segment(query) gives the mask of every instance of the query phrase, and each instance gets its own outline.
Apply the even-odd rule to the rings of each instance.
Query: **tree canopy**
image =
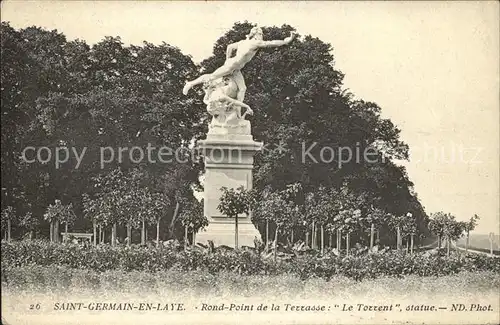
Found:
[[[55,30],[50,31],[37,27],[15,30],[3,21],[1,28],[2,50],[2,207],[10,205],[24,208],[29,201],[34,214],[41,216],[49,203],[57,199],[74,204],[76,211],[83,212],[82,194],[95,194],[99,190],[93,180],[119,168],[126,173],[133,169],[140,174],[141,184],[156,192],[164,193],[172,203],[169,208],[171,216],[175,206],[175,198],[191,192],[191,184],[197,185],[201,165],[186,153],[190,142],[201,136],[204,125],[200,122],[203,112],[200,102],[181,96],[183,80],[196,73],[197,66],[177,48],[165,43],[158,45],[145,42],[140,46],[125,46],[119,37],[107,37],[91,47],[81,40],[68,41],[64,35]],[[157,147],[181,148],[178,154],[188,162],[179,164],[175,158],[170,163],[162,163],[155,159],[140,161],[127,151],[120,160],[116,155],[119,147],[127,148],[138,147],[145,151],[147,146]],[[27,145],[35,148],[24,153],[29,160],[37,158],[35,149],[44,146],[50,148],[54,158],[54,148],[59,146],[62,158],[69,154],[68,161],[57,166],[54,161],[26,163],[21,157]],[[71,150],[76,151],[83,159],[79,165]],[[102,161],[102,148],[110,148],[103,154],[107,160]],[[110,157],[112,151],[116,157]]]

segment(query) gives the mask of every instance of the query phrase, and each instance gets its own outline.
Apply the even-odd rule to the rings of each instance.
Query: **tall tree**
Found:
[[[167,210],[167,219],[172,219],[179,206],[177,198],[198,182],[198,176],[202,167],[197,158],[188,151],[191,140],[200,137],[206,127],[203,123],[202,101],[185,98],[181,93],[183,84],[197,69],[192,60],[177,48],[166,43],[155,45],[145,42],[140,46],[125,46],[119,37],[108,37],[91,47],[81,40],[67,41],[63,33],[32,27],[16,31],[6,23],[2,23],[2,209],[6,203],[15,206],[23,214],[26,201],[32,203],[31,212],[41,216],[50,202],[57,198],[73,204],[78,215],[83,210],[82,193],[94,193],[92,178],[121,166],[125,172],[134,167],[140,167],[144,184],[148,183],[153,192],[163,192],[171,203]],[[35,162],[27,163],[19,157],[26,146],[61,147],[62,159],[74,148],[83,159],[80,163],[71,155],[66,163],[56,166],[53,159],[45,164],[34,161],[37,152],[29,150],[27,158]],[[147,156],[139,162],[130,152],[131,147],[140,147]],[[161,161],[158,157],[160,146],[172,149],[172,154]],[[83,229],[89,226],[80,217],[75,226]],[[154,148],[150,158],[146,152],[148,146]],[[118,153],[119,147],[123,147],[127,151]],[[25,200],[16,199],[23,196]]]

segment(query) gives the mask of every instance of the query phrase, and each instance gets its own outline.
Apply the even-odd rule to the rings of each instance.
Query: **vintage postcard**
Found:
[[[500,324],[499,106],[499,2],[490,1],[338,1],[42,1],[7,0],[1,2],[1,324],[17,325],[176,324]]]

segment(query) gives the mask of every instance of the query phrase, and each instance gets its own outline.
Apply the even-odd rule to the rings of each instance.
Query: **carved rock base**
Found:
[[[251,128],[250,121],[246,120],[236,120],[231,123],[222,123],[215,121],[217,120],[213,120],[209,125],[209,130],[208,135],[230,135],[232,134],[247,135],[251,137]]]

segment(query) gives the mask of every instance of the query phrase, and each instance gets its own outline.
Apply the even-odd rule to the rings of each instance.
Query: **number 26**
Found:
[[[35,304],[31,304],[29,309],[32,310],[38,310],[40,309],[40,305],[38,302],[35,306]]]

